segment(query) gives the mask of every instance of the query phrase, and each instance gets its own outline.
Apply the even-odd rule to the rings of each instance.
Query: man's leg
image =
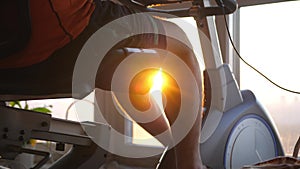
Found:
[[[199,151],[199,143],[198,143],[201,125],[201,103],[202,91],[201,72],[196,58],[191,50],[184,44],[178,42],[178,41],[171,38],[167,38],[167,44],[159,43],[155,43],[157,37],[161,40],[165,40],[159,35],[141,35],[139,36],[131,37],[115,46],[114,49],[125,47],[148,48],[160,48],[173,53],[183,61],[191,71],[197,83],[198,89],[190,89],[199,92],[200,102],[198,104],[200,109],[196,117],[191,129],[187,134],[174,148],[170,150],[165,159],[166,165],[162,164],[162,168],[167,169],[173,168],[184,169],[197,169],[201,168],[202,164]],[[169,124],[173,124],[177,117],[180,109],[181,99],[192,102],[195,102],[188,97],[180,96],[186,91],[180,91],[175,88],[170,91],[164,91],[165,96],[168,103],[165,108],[165,112],[168,119],[168,122],[163,115],[158,116],[158,118],[153,121],[146,123],[139,123],[141,126],[154,136],[155,136],[165,131],[169,131],[169,135],[168,138],[158,138],[163,144],[168,145],[172,139],[172,134],[178,131],[170,131],[170,127]],[[101,63],[104,68],[99,69],[100,79],[95,81],[100,84],[99,87],[105,90],[111,90],[111,79],[115,72],[114,71],[118,66],[126,57],[121,56],[113,58],[108,56]],[[183,112],[187,117],[193,112]],[[158,110],[152,112],[155,114],[163,113]],[[178,33],[185,35],[183,31],[178,29]],[[151,102],[154,100],[149,99],[149,95],[144,95]],[[139,24],[145,24],[145,20],[144,20]],[[159,21],[156,26],[161,27]],[[171,24],[173,28],[178,26]],[[134,94],[142,94],[138,92]],[[176,166],[176,162],[178,163],[178,167]]]
[[[200,102],[196,103],[200,106],[194,123],[191,129],[188,133],[174,148],[171,152],[175,151],[176,155],[175,157],[177,161],[178,169],[198,169],[202,168],[202,163],[199,150],[199,140],[201,128],[202,94],[202,84],[201,77],[202,77],[199,65],[194,54],[185,44],[181,43],[176,40],[168,38],[167,43],[167,50],[173,53],[181,59],[189,68],[193,74],[197,84],[197,88],[189,90],[196,92],[199,92]],[[172,90],[164,92],[167,102],[165,109],[166,116],[167,116],[171,126],[175,122],[179,114],[182,101],[183,100],[193,104],[196,100],[191,100],[192,98],[186,95],[184,91],[178,87],[176,89],[176,84],[171,84],[171,88]],[[174,155],[170,152],[170,158],[166,157],[166,160],[170,160],[162,164],[162,169],[168,169],[172,162],[172,158]],[[191,116],[193,112],[182,112],[186,116]],[[188,81],[183,83],[189,83]],[[171,132],[176,132],[175,130]],[[176,83],[175,81],[172,83]],[[177,133],[173,133],[174,135]]]

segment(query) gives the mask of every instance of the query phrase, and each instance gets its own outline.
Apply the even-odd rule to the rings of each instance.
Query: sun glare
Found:
[[[162,86],[163,88],[164,81],[161,68],[159,70],[154,76],[152,80],[153,80],[151,90],[150,88],[150,93],[152,93],[156,91],[162,91]]]
[[[155,100],[159,107],[162,112],[165,109],[163,108],[162,91],[164,86],[165,80],[162,71],[162,69],[160,68],[153,77],[152,80],[152,86],[150,90],[150,93]]]

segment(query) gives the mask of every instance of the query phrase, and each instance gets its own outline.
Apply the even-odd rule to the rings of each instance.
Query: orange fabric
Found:
[[[70,42],[70,38],[59,24],[59,21],[56,15],[56,12],[59,17],[62,25],[66,31],[75,39],[85,28],[88,25],[90,17],[94,10],[95,6],[92,0],[30,0],[30,6],[32,27],[32,31],[31,38],[27,46],[21,51],[8,57],[4,58],[0,60],[0,68],[11,68],[24,67],[29,66],[42,61],[46,59],[56,50],[64,46]],[[53,8],[52,10],[50,1],[52,2]]]

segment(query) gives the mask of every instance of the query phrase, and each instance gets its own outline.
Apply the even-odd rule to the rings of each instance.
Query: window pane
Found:
[[[300,80],[299,76],[300,70],[300,54],[299,50],[300,46],[300,1],[292,1],[288,2],[278,3],[273,4],[254,6],[241,8],[240,12],[241,16],[241,29],[240,38],[241,55],[252,65],[281,86],[285,87],[292,90],[300,91]],[[241,89],[249,89],[253,91],[263,105],[265,105],[273,118],[278,128],[283,146],[286,154],[292,154],[293,148],[300,134],[300,95],[290,93],[277,88],[243,63],[241,63]]]

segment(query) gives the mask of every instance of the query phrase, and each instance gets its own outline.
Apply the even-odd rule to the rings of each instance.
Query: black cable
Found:
[[[269,78],[264,74],[260,71],[250,64],[241,56],[236,47],[234,43],[230,34],[229,27],[228,29],[228,24],[225,13],[224,8],[223,6],[224,15],[223,15],[224,17],[225,25],[228,36],[231,44],[239,59],[243,61],[244,63],[255,71],[263,77],[272,84],[279,88],[288,92],[290,92],[296,94],[300,94],[300,92],[298,91],[291,90],[287,88],[281,86]],[[224,4],[223,5],[224,7]]]

